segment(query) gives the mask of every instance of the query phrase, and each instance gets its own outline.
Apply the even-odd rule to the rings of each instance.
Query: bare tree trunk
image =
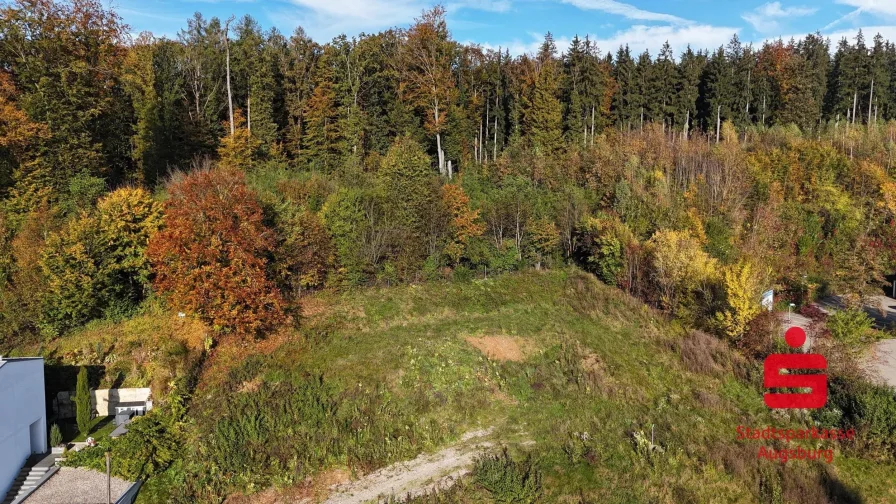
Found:
[[[438,163],[438,167],[440,175],[446,175],[444,167],[444,154],[441,147],[441,137],[439,131],[436,134],[437,143]]]
[[[485,125],[485,131],[482,144],[483,150],[483,157],[486,163],[488,161],[486,145],[488,137],[488,131],[490,115],[490,102],[486,99],[487,105]]]
[[[868,115],[868,121],[869,129],[872,122],[872,108],[874,97],[874,79],[872,79],[871,83],[871,87],[869,100]]]
[[[643,129],[643,120],[644,116],[643,107],[642,105],[640,112],[640,123],[639,130],[642,131]]]
[[[749,114],[751,95],[751,90],[750,86],[752,69],[748,71],[747,93],[747,101],[745,111],[745,118],[747,123],[751,123],[750,118],[750,112]]]
[[[592,148],[594,144],[594,137],[595,115],[595,108],[594,104],[592,104],[591,111],[591,119],[590,140],[590,144]]]
[[[453,179],[453,172],[452,161],[448,159],[447,164],[447,168],[448,176],[449,180]]]
[[[478,143],[478,153],[477,160],[480,164],[482,163],[483,149],[483,125],[481,120],[480,122],[479,134]]]
[[[762,126],[764,129],[765,125],[766,105],[766,97],[767,96],[763,95],[763,104],[762,109],[763,107],[762,122]]]
[[[854,96],[854,101],[852,111],[852,124],[855,124],[856,117],[857,97],[857,91],[856,89]]]
[[[247,95],[247,129],[250,134],[251,132],[251,95]]]
[[[438,164],[438,168],[440,175],[444,176],[446,175],[445,164],[445,158],[444,153],[441,146],[441,138],[440,131],[437,130],[436,136],[437,144]],[[439,125],[439,100],[437,99],[433,102],[434,108],[434,114],[435,124],[438,129]]]
[[[689,108],[686,113],[686,120],[683,129],[683,140],[687,140],[688,139],[689,131]]]
[[[498,123],[498,119],[497,114],[494,119],[494,130],[493,135],[494,133],[493,150],[493,161],[497,161],[497,141]]]
[[[720,112],[721,106],[718,106],[717,111],[717,118],[716,137],[716,141],[717,145],[719,143],[720,133]]]
[[[233,107],[231,87],[230,70],[229,36],[229,25],[234,18],[232,17],[226,22],[225,27],[224,38],[226,53],[226,80],[228,100],[228,104],[230,128],[230,133],[232,137],[235,132],[233,112]]]

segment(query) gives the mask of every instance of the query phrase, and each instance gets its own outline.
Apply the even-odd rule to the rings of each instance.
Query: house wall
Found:
[[[152,391],[148,388],[121,388],[119,389],[99,389],[90,391],[92,408],[96,411],[98,416],[109,416],[115,414],[115,408],[119,403],[134,402],[147,402],[147,411],[152,409],[152,403],[149,399]],[[74,418],[76,414],[76,408],[74,402],[75,392],[58,392],[52,407],[58,418]]]
[[[5,495],[27,458],[35,451],[41,453],[48,451],[43,364],[43,359],[0,360],[0,498]]]

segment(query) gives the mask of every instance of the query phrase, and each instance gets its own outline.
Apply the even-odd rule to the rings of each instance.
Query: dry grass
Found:
[[[534,353],[535,347],[532,341],[506,336],[487,336],[475,337],[469,336],[464,339],[491,360],[517,362],[521,362]]]
[[[724,341],[704,332],[695,330],[691,332],[680,344],[680,356],[685,368],[692,372],[715,376],[718,376],[733,369],[736,358],[734,353]]]
[[[297,485],[284,488],[269,488],[261,492],[249,495],[243,494],[232,494],[225,500],[225,504],[275,504],[316,503],[325,501],[336,487],[351,482],[351,474],[348,470],[341,468],[334,468],[322,472],[315,477],[308,479]]]

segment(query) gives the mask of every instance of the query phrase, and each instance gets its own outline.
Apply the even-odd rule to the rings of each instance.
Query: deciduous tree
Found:
[[[284,321],[280,291],[265,276],[267,257],[274,245],[274,234],[264,225],[262,211],[254,193],[246,186],[243,174],[231,169],[201,169],[174,182],[169,188],[170,197],[165,206],[165,228],[151,238],[147,252],[155,272],[154,287],[166,296],[173,309],[194,313],[221,333],[242,336],[256,336]]]

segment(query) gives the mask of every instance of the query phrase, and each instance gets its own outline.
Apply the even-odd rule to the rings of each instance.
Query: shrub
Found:
[[[145,416],[136,418],[128,425],[128,432],[113,444],[113,456],[117,462],[117,473],[131,480],[143,479],[153,476],[162,472],[176,459],[180,456],[181,445],[178,437],[171,431],[176,427],[162,415],[151,412]]]
[[[49,443],[51,447],[55,447],[61,445],[63,440],[60,428],[57,423],[53,423],[50,430],[49,437]]]
[[[194,313],[221,333],[232,333],[238,335],[256,335],[284,321],[280,292],[265,276],[267,257],[274,245],[274,234],[264,225],[262,211],[253,192],[247,188],[242,172],[222,169],[197,171],[172,184],[165,211],[165,229],[156,234],[149,243],[147,253],[156,274],[154,285],[175,309]]]
[[[888,386],[871,383],[862,378],[845,379],[838,377],[831,380],[828,406],[822,410],[817,410],[816,415],[822,415],[833,408],[841,411],[841,428],[855,428],[858,446],[864,448],[863,455],[877,459],[896,459],[896,393]]]
[[[829,315],[826,322],[828,329],[835,340],[843,343],[852,345],[860,343],[868,333],[872,326],[873,322],[870,316],[860,309],[851,308],[837,311]]]
[[[749,322],[762,310],[759,302],[760,280],[755,267],[746,261],[738,264],[725,267],[722,274],[722,286],[724,290],[726,309],[716,314],[716,318],[721,327],[724,334],[733,340],[740,338],[746,330]]]
[[[297,293],[303,290],[322,286],[335,260],[332,239],[318,214],[308,211],[287,211],[278,223],[279,241],[274,254],[274,266],[281,284],[290,292]]]
[[[672,230],[658,230],[648,243],[652,262],[652,273],[660,294],[660,298],[664,307],[674,312],[689,304],[694,294],[699,291],[706,291],[714,278],[717,262],[702,250],[698,241],[686,233]]]
[[[736,342],[736,346],[747,355],[759,358],[763,358],[772,352],[775,344],[776,337],[781,334],[781,322],[776,313],[767,311],[762,311],[748,323],[744,332]]]
[[[541,494],[541,473],[529,456],[522,462],[517,462],[512,459],[505,447],[500,454],[485,455],[477,459],[473,471],[473,478],[475,482],[490,493],[494,501],[501,503],[535,503]]]
[[[580,244],[576,252],[579,260],[587,270],[595,274],[605,283],[616,286],[624,265],[623,248],[623,241],[626,235],[624,225],[616,220],[603,217],[586,217],[578,227],[576,231]]]

